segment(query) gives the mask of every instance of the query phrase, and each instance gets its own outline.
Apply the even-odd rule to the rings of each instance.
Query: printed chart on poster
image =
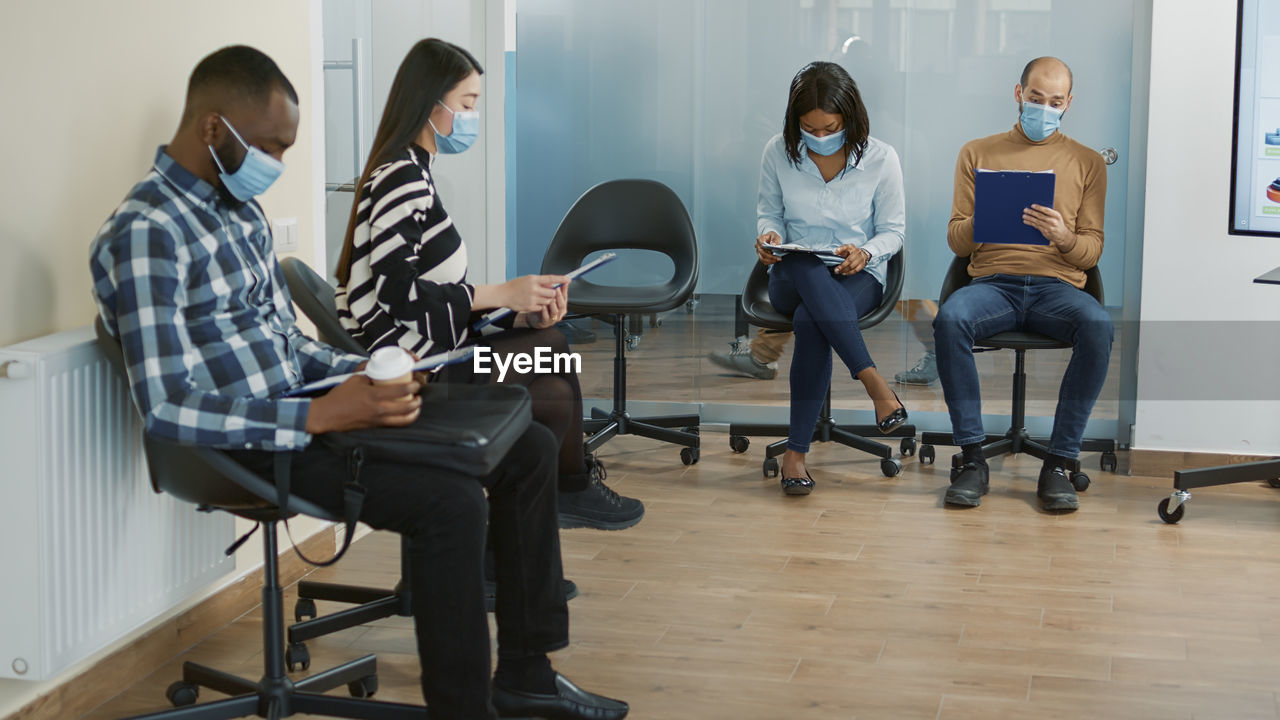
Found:
[[[1234,234],[1280,236],[1280,70],[1280,3],[1273,0],[1240,0],[1238,16],[1234,135],[1233,142],[1230,232]]]

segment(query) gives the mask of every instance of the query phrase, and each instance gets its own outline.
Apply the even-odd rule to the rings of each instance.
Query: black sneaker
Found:
[[[1055,466],[1045,466],[1041,471],[1039,476],[1037,492],[1042,508],[1046,511],[1075,511],[1080,507],[1077,493],[1063,468]]]
[[[984,463],[967,462],[963,465],[960,471],[947,490],[944,497],[944,503],[951,505],[970,507],[976,507],[980,505],[982,496],[988,493],[989,487],[989,467]]]
[[[602,482],[607,475],[602,462],[588,456],[587,463],[589,474],[588,486],[583,490],[574,492],[560,492],[558,496],[559,510],[559,527],[563,529],[586,528],[605,530],[620,530],[636,525],[644,516],[644,507],[641,501],[619,495]]]

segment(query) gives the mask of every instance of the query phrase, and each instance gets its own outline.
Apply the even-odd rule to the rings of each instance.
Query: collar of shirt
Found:
[[[182,166],[167,153],[167,145],[162,145],[157,148],[154,164],[154,168],[161,177],[178,191],[186,195],[203,210],[211,211],[218,205],[232,205],[214,186],[198,177]]]

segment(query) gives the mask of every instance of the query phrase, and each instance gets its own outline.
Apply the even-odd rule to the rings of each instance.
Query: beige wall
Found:
[[[51,0],[6,4],[0,30],[0,84],[5,96],[0,138],[0,244],[5,251],[0,276],[0,346],[88,324],[94,313],[86,253],[94,234],[128,190],[150,168],[156,147],[172,138],[181,112],[187,77],[198,59],[222,46],[239,43],[254,45],[274,58],[300,94],[301,120],[297,143],[285,156],[287,171],[262,200],[269,217],[297,217],[302,258],[311,260],[316,200],[313,173],[316,119],[314,113],[312,23],[318,22],[319,0],[223,0],[213,5],[184,0],[123,0],[116,2]],[[53,684],[0,681],[0,717],[6,717]],[[262,546],[251,543],[236,554],[238,572],[254,571]],[[294,524],[295,537],[300,541],[323,526],[319,523]]]
[[[183,0],[124,0],[117,2],[52,0],[6,4],[0,33],[0,87],[4,87],[5,107],[0,133],[0,238],[7,259],[0,268],[0,346],[87,324],[93,315],[86,250],[96,231],[132,185],[150,168],[156,147],[172,138],[182,108],[187,77],[197,60],[225,44],[246,43],[262,49],[275,59],[301,95],[302,114],[297,145],[286,154],[287,171],[262,200],[270,217],[297,216],[304,255],[309,260],[313,224],[312,167],[313,126],[310,23],[312,10],[310,0],[226,0],[212,5]]]

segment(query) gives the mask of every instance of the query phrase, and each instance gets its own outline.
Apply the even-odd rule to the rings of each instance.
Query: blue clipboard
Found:
[[[1034,204],[1050,207],[1054,205],[1055,174],[1051,171],[1041,172],[1013,171],[993,171],[980,169],[975,172],[974,242],[988,244],[1018,244],[1048,246],[1050,242],[1034,227],[1023,223],[1022,216],[1024,210]]]

